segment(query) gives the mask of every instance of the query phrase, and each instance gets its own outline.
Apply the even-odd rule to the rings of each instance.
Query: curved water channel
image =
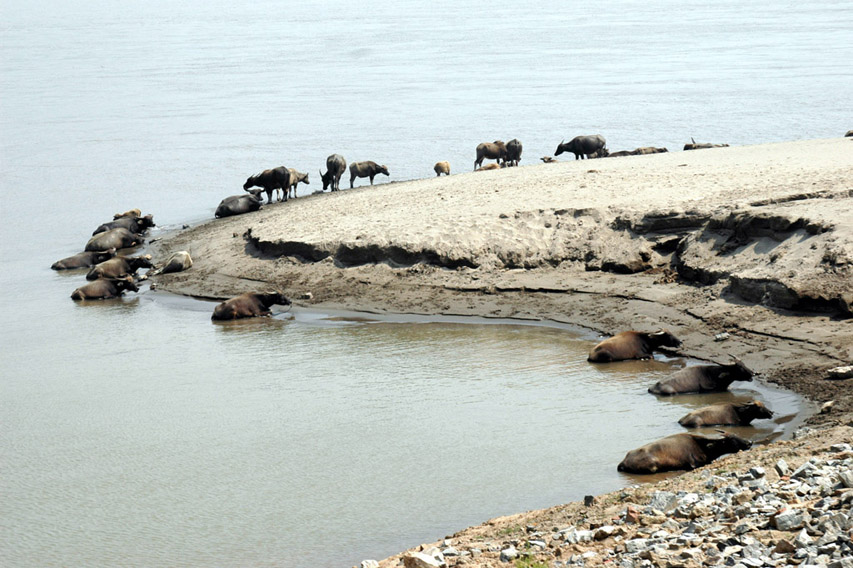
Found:
[[[472,319],[313,312],[296,308],[269,318],[223,323],[210,322],[213,304],[148,290],[120,301],[73,303],[63,294],[83,281],[79,274],[57,274],[47,282],[64,325],[45,330],[52,339],[49,353],[23,347],[7,357],[4,387],[2,548],[7,565],[132,565],[139,566],[220,565],[349,566],[369,557],[382,557],[495,516],[554,505],[637,482],[614,468],[629,448],[681,430],[675,421],[688,411],[716,401],[761,398],[778,414],[741,432],[759,441],[789,429],[806,408],[798,396],[758,383],[737,383],[729,394],[659,399],[645,392],[648,385],[690,362],[678,357],[595,366],[584,361],[596,335],[567,327]]]

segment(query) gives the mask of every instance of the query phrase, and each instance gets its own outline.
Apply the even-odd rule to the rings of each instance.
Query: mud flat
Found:
[[[384,313],[444,314],[559,321],[610,333],[626,329],[654,330],[665,326],[683,340],[682,355],[722,362],[733,354],[767,379],[832,407],[809,421],[823,432],[816,440],[850,438],[853,409],[852,380],[827,380],[829,370],[853,362],[853,140],[840,138],[537,165],[388,184],[306,196],[253,213],[202,224],[153,244],[155,258],[176,250],[189,250],[196,264],[187,272],[156,277],[162,290],[215,299],[257,289],[281,289],[299,304]],[[447,563],[489,564],[500,560],[468,556],[448,557]],[[776,444],[749,452],[768,456]]]

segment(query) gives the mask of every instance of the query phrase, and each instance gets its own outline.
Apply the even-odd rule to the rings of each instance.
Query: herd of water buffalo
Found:
[[[297,197],[298,183],[310,184],[309,175],[284,166],[265,170],[248,178],[243,186],[245,194],[229,196],[222,200],[215,211],[215,217],[220,218],[237,215],[259,210],[262,205],[262,194],[267,193],[267,203],[272,203],[274,193],[278,202]],[[578,135],[568,142],[562,141],[557,147],[555,155],[566,153],[574,154],[575,160],[649,154],[667,152],[667,148],[644,147],[610,153],[606,146],[606,140],[602,135]],[[506,142],[499,140],[477,144],[474,171],[481,171],[518,166],[522,156],[523,145],[517,138]],[[339,154],[331,154],[326,161],[326,172],[319,171],[324,190],[338,191],[341,178],[347,169],[347,161]],[[377,174],[390,175],[387,166],[371,161],[363,161],[349,164],[350,188],[354,187],[355,178],[369,178],[371,186]],[[433,166],[437,176],[450,175],[450,164],[446,161],[440,161]],[[684,150],[729,146],[725,144],[697,143],[693,141],[684,146]],[[552,156],[540,158],[545,163],[557,162]],[[483,165],[484,160],[495,160],[495,163]]]
[[[720,436],[709,436],[697,433],[678,433],[629,451],[617,469],[624,472],[646,474],[675,470],[690,470],[709,463],[722,455],[749,449],[752,442],[719,429]],[[667,380],[658,382],[648,389],[649,393],[661,396],[727,391],[731,383],[737,381],[752,381],[754,373],[736,358],[730,365],[702,365],[687,367],[676,372]],[[620,333],[597,344],[588,355],[588,362],[603,363],[623,360],[652,358],[654,351],[663,347],[678,348],[682,342],[667,330],[662,330],[651,333],[630,331]],[[678,421],[680,425],[687,428],[730,425],[747,426],[754,420],[771,418],[774,413],[759,401],[753,400],[745,403],[724,403],[707,406],[687,414]]]

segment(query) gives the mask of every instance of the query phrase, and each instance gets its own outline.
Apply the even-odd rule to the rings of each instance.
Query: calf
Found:
[[[297,197],[296,189],[297,185],[301,182],[306,184],[310,184],[307,173],[302,173],[293,168],[288,168],[290,175],[290,184],[289,188],[292,193],[292,197],[295,198]]]
[[[446,161],[439,161],[434,166],[434,170],[438,178],[441,174],[450,175],[450,164]]]

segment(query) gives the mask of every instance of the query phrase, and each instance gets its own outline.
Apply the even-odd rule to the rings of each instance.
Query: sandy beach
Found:
[[[827,370],[853,362],[853,139],[838,138],[546,164],[526,155],[521,167],[359,187],[334,193],[308,194],[302,185],[298,199],[266,206],[259,212],[203,223],[152,244],[155,261],[177,250],[189,250],[195,263],[189,271],[155,277],[159,289],[203,298],[223,298],[253,290],[281,290],[298,305],[387,313],[448,314],[565,322],[610,334],[627,329],[668,329],[684,341],[678,354],[723,363],[733,354],[766,379],[832,408],[809,419],[810,427],[819,430],[812,449],[801,439],[801,456],[829,441],[851,440],[853,407],[849,380],[827,380]],[[455,535],[455,542],[499,540],[507,526],[533,522],[521,517],[494,521]],[[495,555],[449,558],[447,564],[498,565]],[[535,512],[536,523],[562,525],[566,508],[554,508],[551,521],[547,511]],[[753,449],[743,463],[776,454],[779,442]],[[669,482],[688,487],[694,473]],[[554,548],[544,548],[542,558],[553,558]],[[456,173],[471,166],[451,163]],[[399,556],[381,563],[393,567]]]

